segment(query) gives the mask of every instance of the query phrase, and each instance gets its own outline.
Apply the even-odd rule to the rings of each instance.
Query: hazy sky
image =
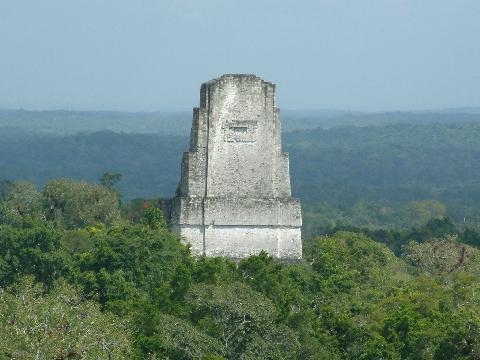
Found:
[[[480,106],[480,0],[154,0],[0,0],[0,108],[106,110],[187,110],[198,104],[200,84],[223,73],[254,73],[277,84],[278,107],[293,109],[350,109],[369,110],[422,109],[464,106]]]

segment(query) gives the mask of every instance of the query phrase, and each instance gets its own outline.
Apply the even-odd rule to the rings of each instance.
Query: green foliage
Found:
[[[324,229],[323,233],[326,235],[332,235],[340,231],[348,231],[362,233],[378,242],[386,244],[396,255],[400,255],[407,244],[412,241],[423,243],[431,239],[443,237],[447,235],[453,235],[458,236],[460,242],[480,246],[480,232],[467,228],[462,232],[447,218],[432,219],[422,226],[411,228],[407,230],[398,231],[390,229],[379,229],[359,228],[354,226],[346,225],[336,226],[332,228]],[[312,239],[307,240],[307,249],[309,244]]]
[[[109,358],[118,359],[131,358],[133,349],[127,323],[108,313],[102,313],[98,305],[93,302],[82,300],[80,295],[70,285],[63,282],[57,283],[46,295],[39,284],[35,285],[31,278],[23,278],[13,287],[8,289],[0,288],[0,357],[7,359],[61,359],[80,358],[105,359]]]
[[[120,214],[117,194],[102,186],[97,186],[84,182],[78,182],[66,179],[49,181],[42,192],[45,199],[47,212],[47,218],[63,224],[67,229],[78,228],[95,225],[101,223],[109,225],[114,224],[120,221]]]
[[[122,217],[134,223],[141,223],[144,218],[144,213],[145,215],[146,210],[155,205],[156,201],[152,200],[140,199],[135,199],[133,200],[122,204]]]
[[[144,224],[148,226],[152,229],[165,228],[166,226],[164,219],[162,210],[155,207],[150,207],[145,210],[142,221]]]
[[[440,212],[424,225],[402,230],[357,228],[347,225],[331,227],[322,235],[307,239],[304,244],[304,260],[293,263],[280,262],[263,252],[237,262],[223,258],[192,258],[187,247],[164,224],[160,203],[143,201],[123,207],[127,218],[120,219],[116,196],[104,187],[58,180],[39,194],[31,184],[6,182],[0,185],[0,206],[15,216],[4,217],[0,226],[0,346],[1,356],[9,358],[76,358],[187,359],[295,359],[478,359],[480,354],[480,305],[477,295],[480,291],[480,233],[472,228],[459,229]],[[421,202],[414,206],[428,218],[437,203]],[[117,213],[117,221],[99,221],[113,211]],[[92,217],[89,211],[99,211]]]
[[[404,259],[420,271],[432,275],[449,274],[456,270],[468,271],[470,273],[480,275],[480,251],[467,245],[458,242],[458,237],[448,235],[439,239],[432,239],[427,242],[422,244],[412,241],[405,247],[403,255]]]
[[[442,202],[437,200],[420,200],[403,203],[399,202],[390,204],[385,204],[381,201],[360,199],[350,205],[335,206],[336,201],[334,199],[330,204],[324,201],[316,203],[312,203],[307,201],[303,203],[303,209],[305,225],[303,229],[303,233],[308,236],[312,234],[321,234],[327,232],[333,228],[367,228],[371,231],[376,230],[386,230],[405,231],[414,227],[419,227],[430,221],[434,221],[444,219],[447,213],[446,205]],[[476,224],[475,220],[472,224]]]
[[[435,200],[419,200],[407,204],[405,209],[407,218],[407,223],[413,226],[420,226],[426,223],[432,219],[440,219],[446,217],[446,206],[442,202]]]
[[[106,172],[101,176],[100,180],[100,184],[105,187],[111,191],[112,191],[116,190],[114,188],[115,184],[121,180],[122,174],[118,173],[112,173]]]
[[[239,358],[246,346],[251,341],[252,337],[259,336],[265,332],[275,319],[275,309],[273,304],[263,295],[254,291],[249,287],[239,282],[219,286],[200,284],[193,287],[187,294],[187,301],[193,308],[193,320],[208,333],[221,340],[222,350],[229,358]]]
[[[182,135],[162,136],[155,134],[129,134],[104,131],[86,134],[94,128],[93,126],[81,134],[62,136],[43,136],[23,137],[13,140],[3,138],[0,129],[0,180],[13,179],[24,179],[32,181],[40,188],[53,179],[68,178],[83,180],[93,183],[98,182],[101,176],[108,170],[112,173],[122,173],[122,180],[114,187],[128,200],[141,197],[148,198],[163,196],[169,196],[174,193],[180,173],[179,161],[188,143],[187,137]],[[191,116],[186,125],[186,135],[191,127]],[[138,131],[138,121],[130,121],[130,127],[133,123]],[[98,119],[94,127],[101,123]],[[160,120],[155,126],[162,125]]]
[[[480,247],[480,231],[475,231],[474,229],[466,228],[459,236],[459,240],[464,243],[470,245],[477,247],[477,248]],[[456,234],[456,232],[452,232],[449,234]]]
[[[358,227],[404,229],[420,225],[431,218],[448,216],[455,221],[471,227],[480,224],[480,212],[477,204],[480,196],[476,173],[480,148],[478,140],[480,129],[478,124],[453,124],[410,125],[406,124],[374,127],[339,127],[325,130],[319,129],[292,132],[284,134],[284,147],[289,152],[292,178],[292,191],[303,200],[305,233],[309,235],[326,227],[347,224]]]
[[[48,224],[40,223],[33,227],[17,228],[7,225],[0,225],[0,286],[5,286],[15,283],[21,275],[31,275],[35,276],[36,280],[49,285],[57,278],[68,275],[72,266],[72,260],[68,255],[62,243],[63,231],[53,227]]]
[[[478,157],[480,151],[478,139],[480,135],[479,115],[439,114],[396,114],[354,115],[347,121],[348,116],[327,120],[329,129],[315,128],[288,132],[283,135],[284,149],[290,153],[293,193],[301,198],[304,211],[305,234],[317,233],[325,228],[345,224],[373,229],[386,228],[398,230],[420,225],[431,217],[448,216],[456,224],[474,227],[480,225],[480,212],[478,206],[480,198]],[[83,121],[77,121],[79,114],[60,112],[51,114],[55,119],[44,119],[45,123],[53,122],[65,132],[67,128],[65,124],[70,121],[68,128],[82,130],[83,134],[65,136],[23,135],[12,138],[0,131],[0,168],[10,179],[29,179],[40,188],[52,178],[68,177],[96,182],[110,168],[110,175],[123,174],[118,190],[128,199],[171,196],[176,188],[180,170],[179,161],[188,144],[187,133],[192,122],[187,116],[182,124],[183,134],[165,135],[167,123],[179,124],[175,116],[168,120],[158,114],[148,114],[148,128],[162,130],[163,136],[154,131],[150,134],[121,133],[121,129],[128,128],[128,132],[138,131],[139,118],[132,122],[132,114],[126,114],[112,122],[107,119],[113,114],[91,114],[91,126],[85,128]],[[341,124],[358,124],[363,123],[389,123],[389,126],[337,126]],[[304,127],[306,118],[294,118],[295,127]],[[118,132],[105,131],[94,133],[86,133],[101,130],[103,125]],[[325,124],[325,119],[309,118],[315,124]],[[455,122],[459,117],[470,120],[463,122]],[[32,116],[24,112],[15,116]],[[11,122],[10,114],[3,120]],[[163,121],[155,121],[159,115]],[[147,115],[135,114],[141,118]],[[47,116],[43,113],[37,117]]]
[[[387,278],[392,281],[405,279],[406,273],[406,268],[385,245],[373,242],[368,236],[355,233],[340,232],[332,236],[326,236],[318,237],[308,244],[305,250],[306,257],[311,261],[313,270],[320,274],[324,285],[338,292],[348,292],[364,284],[368,286],[373,285],[381,290],[383,286],[389,286],[393,284],[387,284]]]
[[[237,266],[233,261],[226,258],[215,257],[215,258],[202,257],[195,260],[193,274],[195,282],[211,284],[217,284],[234,281],[238,279]]]
[[[78,269],[76,281],[83,287],[85,293],[90,297],[98,298],[101,304],[107,307],[121,311],[125,302],[138,300],[148,296],[154,297],[161,307],[167,309],[173,306],[171,302],[174,297],[185,288],[184,282],[188,284],[190,275],[188,270],[192,261],[186,248],[181,245],[177,237],[164,229],[153,229],[149,227],[140,225],[120,225],[112,228],[95,231],[91,234],[93,246],[90,250],[78,255]]]
[[[287,267],[276,261],[264,252],[256,256],[252,256],[241,261],[239,265],[239,270],[241,275],[241,279],[248,284],[254,289],[263,293],[274,303],[278,312],[277,315],[282,319],[286,320],[308,306],[307,301],[304,296],[306,292],[318,290],[318,280],[309,272],[309,268],[303,265],[291,265]]]
[[[26,182],[16,182],[4,181],[0,183],[0,224],[8,224],[16,226],[22,226],[24,222],[36,217],[42,217],[42,196],[36,189],[34,184]]]
[[[222,345],[220,341],[206,334],[192,325],[189,321],[174,316],[161,314],[155,318],[156,323],[150,336],[142,336],[140,340],[143,350],[147,353],[159,353],[169,358],[182,360],[195,359],[215,359],[215,355],[219,359],[223,359],[220,354],[222,354]]]
[[[380,334],[395,348],[402,358],[441,359],[477,359],[479,343],[478,333],[474,324],[478,324],[478,304],[475,299],[479,284],[478,278],[467,278],[461,273],[453,273],[450,281],[446,285],[443,278],[428,276],[421,276],[410,282],[404,287],[395,291],[381,303],[377,304],[374,311]],[[473,287],[462,294],[457,293],[458,285]],[[471,328],[471,333],[464,332],[466,328]],[[452,344],[453,337],[457,342]]]
[[[256,334],[247,344],[243,353],[241,354],[240,359],[245,360],[284,360],[300,358],[302,353],[302,349],[301,344],[296,333],[286,326],[279,325],[275,325],[260,334]]]

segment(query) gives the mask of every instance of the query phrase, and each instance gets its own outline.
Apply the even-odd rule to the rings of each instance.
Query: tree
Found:
[[[291,316],[306,309],[310,300],[306,295],[315,285],[314,277],[315,275],[304,266],[300,265],[295,265],[285,266],[274,259],[265,252],[261,252],[259,255],[250,257],[242,260],[239,264],[239,270],[242,280],[248,284],[255,290],[260,292],[269,298],[275,305],[280,319],[286,320]]]
[[[119,204],[117,194],[102,186],[98,186],[81,181],[76,181],[64,179],[50,181],[46,184],[43,191],[43,195],[46,203],[47,218],[59,222],[69,229],[78,228],[95,225],[99,223],[110,225],[120,222],[120,215]]]
[[[112,173],[106,172],[101,176],[100,180],[100,184],[108,189],[108,190],[117,194],[117,197],[120,204],[122,203],[122,196],[120,192],[115,188],[115,184],[119,182],[122,178],[122,174],[118,173]]]
[[[19,283],[8,289],[0,288],[0,357],[11,359],[62,359],[79,358],[112,359],[129,358],[133,355],[131,339],[126,322],[120,320],[111,314],[101,312],[98,305],[89,301],[83,301],[77,292],[69,285],[63,282],[56,283],[49,293],[44,293],[41,285],[33,283],[32,278],[23,278]]]
[[[206,332],[220,340],[222,345],[222,351],[229,358],[238,358],[244,350],[247,343],[255,336],[262,336],[263,332],[273,325],[275,317],[275,308],[272,302],[246,285],[238,282],[218,286],[202,284],[194,285],[187,294],[187,301],[194,309],[194,323],[198,323]]]
[[[122,174],[118,173],[114,173],[106,172],[101,176],[100,180],[100,184],[105,187],[111,191],[115,191],[114,186],[115,184],[121,180],[122,176]]]
[[[446,217],[441,218],[435,218],[428,221],[425,225],[415,228],[413,228],[407,236],[407,240],[414,240],[420,242],[424,242],[434,238],[438,238],[443,237],[447,235],[454,235],[458,234],[458,231],[453,223]]]
[[[457,236],[446,235],[440,238],[432,239],[424,243],[420,243],[413,241],[408,244],[405,248],[402,256],[408,263],[414,266],[421,272],[432,275],[449,274],[456,270],[468,271],[474,273],[480,274],[480,251],[467,245],[458,242]]]
[[[2,182],[0,190],[0,224],[10,224],[18,227],[23,226],[25,221],[32,217],[42,217],[43,213],[42,198],[41,193],[38,192],[34,184],[27,182]]]
[[[104,228],[91,233],[93,248],[86,252],[78,255],[77,262],[78,267],[75,281],[82,286],[86,295],[92,298],[97,297],[102,305],[120,313],[128,308],[128,304],[145,298],[150,298],[166,311],[170,308],[175,297],[181,297],[181,292],[187,288],[190,281],[190,272],[192,259],[187,248],[181,244],[178,237],[165,229],[155,229],[142,225],[119,225],[108,229]]]
[[[446,217],[446,206],[441,202],[437,200],[419,200],[408,203],[403,210],[404,214],[402,214],[405,223],[417,226],[423,225],[432,219],[440,219]]]
[[[221,358],[222,350],[222,345],[220,341],[206,334],[194,326],[189,321],[174,316],[156,313],[153,317],[154,324],[149,334],[142,333],[139,337],[139,343],[144,353],[153,353],[164,356],[171,359],[186,360],[202,359],[215,355]],[[153,319],[148,319],[149,323]]]
[[[376,288],[380,294],[385,289],[381,288],[394,285],[385,280],[389,277],[398,281],[407,276],[407,267],[383,244],[376,243],[364,234],[345,232],[339,232],[331,236],[322,236],[314,238],[305,249],[305,257],[311,262],[313,270],[321,276],[322,286],[327,286],[333,291],[349,292],[364,287]]]
[[[245,349],[240,358],[242,360],[288,360],[298,358],[301,353],[301,345],[298,338],[298,334],[286,326],[282,325],[276,325],[266,329],[266,331],[260,334],[256,334],[247,344]]]
[[[38,280],[50,286],[56,278],[69,276],[72,266],[72,260],[63,246],[62,242],[63,230],[53,227],[47,223],[39,223],[32,227],[20,228],[4,225],[0,225],[0,286],[5,286],[15,283],[21,275],[33,275]]]
[[[442,276],[435,276],[423,274],[411,279],[404,287],[395,289],[385,298],[373,306],[371,316],[374,320],[371,325],[373,329],[379,329],[379,334],[400,354],[402,359],[478,359],[480,352],[480,338],[477,324],[479,320],[479,308],[477,296],[480,287],[480,283],[477,276],[466,274],[461,271],[455,271],[449,275],[449,280]]]
[[[14,182],[9,180],[1,180],[0,183],[0,201],[4,201],[6,196],[10,193],[12,188],[14,184]]]
[[[146,209],[144,214],[143,216],[142,223],[148,226],[153,229],[163,228],[167,228],[164,220],[163,211],[153,206],[151,206]]]

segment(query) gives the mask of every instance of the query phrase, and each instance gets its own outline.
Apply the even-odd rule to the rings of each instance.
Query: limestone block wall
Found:
[[[199,225],[175,225],[172,230],[180,234],[190,244],[192,253],[196,256],[224,256],[237,259],[246,257],[257,254],[264,250],[276,258],[293,259],[299,259],[302,257],[301,236],[300,229],[291,227],[265,226],[221,226],[211,225],[206,227]]]
[[[197,255],[242,257],[265,250],[277,257],[296,258],[301,257],[301,213],[299,201],[291,198],[288,154],[281,152],[280,113],[275,104],[275,85],[252,75],[225,75],[202,85],[200,93],[200,108],[194,108],[189,152],[185,153],[182,160],[181,177],[175,198],[172,204],[171,221],[173,229],[179,232],[192,246],[193,253]]]

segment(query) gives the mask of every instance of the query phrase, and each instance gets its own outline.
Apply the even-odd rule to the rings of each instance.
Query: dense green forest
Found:
[[[375,229],[385,228],[403,230],[423,224],[431,218],[447,216],[459,227],[476,227],[480,225],[480,183],[480,115],[472,113],[459,115],[446,112],[441,114],[408,115],[403,113],[383,114],[329,114],[315,121],[324,125],[329,118],[339,122],[348,117],[361,122],[363,118],[374,119],[379,123],[399,122],[380,126],[351,126],[305,129],[283,132],[284,150],[290,153],[290,161],[293,195],[301,198],[304,212],[304,232],[307,236],[313,233],[322,233],[342,224]],[[34,182],[40,190],[51,179],[64,177],[96,182],[105,171],[123,174],[117,187],[125,199],[169,197],[173,195],[179,176],[181,154],[188,148],[188,137],[184,131],[177,134],[139,134],[104,131],[67,135],[51,132],[39,133],[22,130],[19,122],[12,122],[10,127],[0,128],[0,179],[25,180]],[[304,119],[312,121],[314,115],[300,112],[290,118],[299,123]],[[94,129],[109,126],[98,118]],[[131,123],[129,116],[118,122],[119,129],[123,121]]]
[[[432,220],[422,226],[399,232],[392,230],[332,229],[324,235],[306,238],[304,242],[304,260],[296,263],[280,263],[263,253],[237,262],[222,258],[193,258],[175,235],[170,233],[160,210],[152,203],[144,201],[125,202],[120,206],[114,185],[119,176],[105,174],[99,181],[101,185],[62,179],[49,181],[40,193],[32,183],[4,181],[0,183],[0,359],[73,359],[77,358],[116,359],[450,359],[480,359],[480,233],[472,229],[459,229],[446,218]]]
[[[339,222],[372,227],[405,228],[423,223],[432,217],[448,216],[458,224],[477,227],[480,223],[480,182],[480,123],[466,124],[393,125],[380,127],[350,127],[293,132],[285,135],[285,148],[290,152],[293,192],[305,200],[307,226],[331,226]]]
[[[193,258],[177,236],[170,232],[159,208],[162,197],[172,196],[178,180],[181,154],[187,149],[190,119],[181,126],[183,116],[158,125],[159,114],[147,114],[132,126],[135,114],[56,112],[0,112],[0,359],[46,358],[51,359],[204,359],[480,359],[480,183],[480,118],[473,109],[469,114],[360,114],[344,112],[295,113],[283,134],[284,150],[290,153],[292,192],[302,200],[304,227],[304,260],[292,263],[277,262],[264,253],[236,262],[223,258]]]

